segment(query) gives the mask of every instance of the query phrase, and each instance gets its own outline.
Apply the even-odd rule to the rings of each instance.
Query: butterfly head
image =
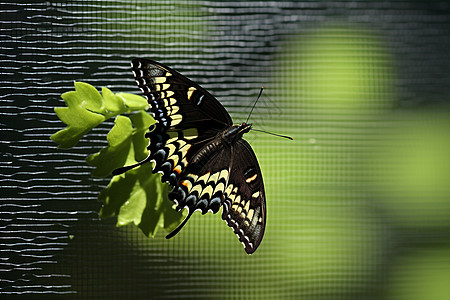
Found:
[[[248,132],[251,130],[252,124],[249,124],[244,122],[244,123],[237,125],[233,125],[223,132],[222,136],[223,140],[229,144],[235,143],[238,139],[242,138],[243,134]]]
[[[251,130],[252,126],[253,125],[245,122],[241,123],[243,124],[238,125],[239,131],[243,133],[241,134],[247,133]]]

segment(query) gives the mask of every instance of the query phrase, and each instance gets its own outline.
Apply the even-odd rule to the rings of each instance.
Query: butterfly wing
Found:
[[[255,155],[249,144],[245,140],[241,139],[233,146],[232,161],[232,166],[227,186],[224,193],[224,199],[222,217],[233,230],[245,247],[245,251],[249,254],[253,253],[258,247],[263,237],[265,228],[266,218],[265,193],[261,171]]]
[[[205,144],[213,139],[218,133],[233,124],[231,118],[223,106],[209,93],[197,84],[170,68],[154,61],[143,59],[134,59],[131,65],[137,83],[150,105],[150,109],[157,122],[145,136],[151,140],[148,147],[149,153],[148,161],[152,159],[155,163],[153,172],[161,172],[163,181],[168,181],[171,185],[176,186],[180,177],[192,158]]]
[[[209,211],[213,213],[217,213],[224,202],[224,192],[228,183],[232,158],[232,148],[228,145],[224,145],[220,138],[216,138],[204,146],[192,159],[190,163],[187,167],[185,173],[181,174],[180,179],[178,183],[169,194],[169,198],[177,204],[177,211],[188,207],[188,214],[185,220],[172,232],[166,238],[170,238],[177,234],[194,212],[199,210],[203,214]]]
[[[197,155],[187,169],[187,173],[182,175],[178,186],[169,194],[169,198],[176,202],[179,210],[185,207],[189,208],[188,216],[185,220],[168,238],[174,236],[184,225],[194,211],[199,210],[204,214],[208,211],[215,213],[223,206],[222,217],[233,230],[243,244],[247,253],[251,254],[257,249],[263,237],[266,219],[265,196],[262,175],[254,152],[246,141],[241,139],[231,146],[223,144],[220,139],[216,139],[205,146]]]
[[[153,172],[161,172],[163,181],[167,181],[174,187],[168,197],[178,204],[177,210],[188,208],[189,212],[186,218],[167,238],[172,237],[182,228],[194,211],[199,210],[203,213],[209,211],[216,213],[223,206],[222,217],[238,236],[248,254],[253,253],[259,245],[264,233],[266,216],[265,195],[261,172],[255,155],[248,143],[241,139],[231,145],[225,144],[219,135],[232,125],[231,118],[222,105],[211,95],[197,84],[170,68],[153,61],[144,59],[133,59],[132,66],[136,81],[151,106],[151,111],[157,123],[151,127],[146,136],[150,141],[148,148],[149,156],[145,161],[155,161]],[[123,167],[117,174],[135,166]]]

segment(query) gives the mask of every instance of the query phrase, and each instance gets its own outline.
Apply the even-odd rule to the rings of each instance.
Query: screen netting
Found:
[[[450,193],[447,182],[450,177],[448,104],[450,92],[450,7],[446,1],[153,1],[25,1],[1,3],[0,68],[1,183],[0,202],[0,296],[62,296],[89,299],[390,299],[435,299],[450,297],[446,283],[450,278]],[[52,108],[65,106],[59,95],[73,89],[73,81],[89,82],[99,90],[103,85],[115,92],[139,93],[129,66],[132,57],[150,58],[172,67],[209,90],[226,107],[236,123],[244,122],[262,85],[266,89],[250,120],[256,128],[294,136],[294,142],[258,133],[246,135],[257,155],[263,172],[267,196],[268,221],[264,240],[256,253],[248,257],[236,237],[218,215],[194,215],[179,235],[167,241],[162,231],[150,240],[133,226],[115,228],[115,220],[99,220],[97,195],[109,180],[94,178],[84,158],[105,146],[105,136],[112,124],[112,120],[93,130],[71,150],[60,150],[48,137],[64,127]]]

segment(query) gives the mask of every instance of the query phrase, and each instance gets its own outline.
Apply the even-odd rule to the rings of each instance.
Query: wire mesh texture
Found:
[[[450,299],[447,282],[450,278],[450,151],[448,102],[450,94],[450,5],[445,1],[153,1],[135,0],[131,1],[21,1],[1,3],[0,64],[1,187],[0,204],[0,297],[63,297],[85,299],[422,299]],[[217,214],[195,215],[176,237],[166,241],[162,232],[149,239],[133,226],[116,228],[114,219],[99,220],[97,195],[109,179],[92,177],[85,158],[106,145],[105,135],[113,124],[112,120],[95,129],[70,150],[60,150],[48,137],[64,127],[52,108],[65,106],[59,95],[73,89],[73,81],[85,81],[100,89],[103,85],[115,92],[139,93],[129,66],[134,57],[150,58],[172,67],[209,90],[227,108],[236,123],[244,121],[262,85],[266,89],[250,120],[257,128],[294,136],[293,142],[262,134],[250,133],[248,138],[258,157],[263,172],[267,196],[268,224],[262,244],[254,254],[248,257],[234,235]]]

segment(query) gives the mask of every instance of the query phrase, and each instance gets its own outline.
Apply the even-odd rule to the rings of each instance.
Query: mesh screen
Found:
[[[0,165],[0,296],[63,296],[84,299],[201,299],[448,299],[447,283],[450,278],[450,201],[449,116],[447,109],[450,91],[450,7],[446,1],[360,1],[131,1],[32,1],[1,4],[0,57],[1,148]],[[250,120],[256,128],[294,136],[293,142],[258,133],[246,134],[259,159],[265,181],[268,216],[266,233],[260,248],[251,257],[246,254],[235,236],[218,215],[195,215],[174,239],[166,240],[162,232],[150,240],[134,227],[115,228],[115,220],[99,220],[97,196],[109,179],[92,178],[84,158],[107,144],[104,137],[112,125],[112,120],[95,129],[70,150],[58,150],[49,136],[64,127],[52,108],[65,105],[59,95],[73,89],[73,81],[82,81],[117,92],[139,93],[128,64],[136,56],[160,61],[194,80],[215,95],[238,123],[245,120],[261,86],[266,88]]]

